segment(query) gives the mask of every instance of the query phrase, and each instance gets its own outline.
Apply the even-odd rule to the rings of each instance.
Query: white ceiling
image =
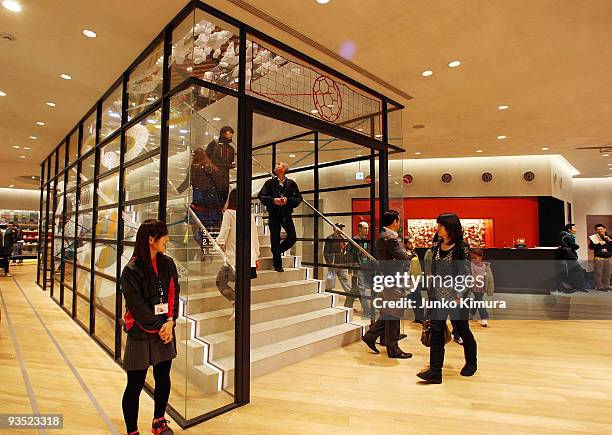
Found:
[[[338,61],[316,53],[313,48],[243,10],[228,0],[209,0],[211,4],[394,98],[407,106],[403,118],[404,147],[408,158],[421,151],[419,158],[543,154],[561,154],[581,172],[581,176],[598,177],[611,173],[612,154],[603,158],[598,151],[576,151],[576,147],[612,144],[612,3],[608,0],[461,0],[449,1],[359,0],[333,0],[323,6],[312,0],[293,0],[289,9],[286,0],[251,0],[247,2],[337,53],[345,40],[355,42],[354,63],[414,97],[408,101],[355,72]],[[0,186],[28,187],[14,178],[19,175],[39,174],[39,163],[76,123],[175,14],[185,5],[186,1],[152,0],[145,2],[77,0],[20,0],[24,11],[15,15],[0,6],[0,31],[16,35],[17,42],[0,41],[0,90],[8,94],[0,99]],[[87,27],[99,33],[96,39],[85,38],[80,32]],[[457,58],[463,64],[452,70],[446,64]],[[69,82],[58,77],[61,72],[73,75]],[[434,70],[432,77],[421,77],[422,70]],[[511,106],[507,111],[496,110],[501,103]],[[29,146],[32,150],[14,149],[12,145]],[[417,131],[411,126],[423,123],[426,127]],[[46,101],[56,102],[57,108],[46,107]],[[47,124],[42,128],[35,124],[39,119]],[[497,135],[507,135],[507,140],[496,140]]]

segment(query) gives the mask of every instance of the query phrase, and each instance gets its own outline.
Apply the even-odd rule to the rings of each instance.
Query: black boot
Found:
[[[442,383],[442,366],[443,366],[445,350],[444,345],[432,345],[430,348],[430,364],[429,368],[423,370],[417,374],[417,378],[418,377],[428,383],[438,384]]]
[[[471,337],[467,337],[464,341],[464,353],[466,364],[462,369],[460,373],[463,376],[472,376],[476,372],[477,368],[477,345],[473,335]]]

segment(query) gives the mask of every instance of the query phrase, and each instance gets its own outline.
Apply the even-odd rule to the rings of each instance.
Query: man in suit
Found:
[[[295,181],[287,178],[286,174],[289,168],[287,163],[279,162],[275,168],[275,172],[276,176],[266,181],[259,193],[258,198],[266,207],[269,214],[268,224],[269,226],[274,269],[278,272],[284,272],[283,268],[281,254],[291,248],[296,242],[296,232],[292,217],[293,210],[302,202],[302,196]],[[280,234],[281,227],[286,231],[286,237],[281,244]]]
[[[387,274],[405,270],[406,262],[410,260],[410,256],[405,250],[397,232],[400,227],[400,220],[399,213],[394,210],[387,210],[383,216],[383,228],[375,245],[376,258],[381,262],[381,271]],[[387,309],[381,309],[379,317],[362,338],[369,348],[376,353],[379,353],[375,343],[378,338],[384,335],[386,344],[388,357],[405,359],[411,358],[413,354],[402,351],[399,347],[398,342],[400,334],[400,319],[403,313],[403,309]],[[399,301],[403,296],[401,289],[385,289],[382,293],[382,300],[387,301]]]

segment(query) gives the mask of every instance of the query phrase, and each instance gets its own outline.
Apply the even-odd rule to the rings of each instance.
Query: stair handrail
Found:
[[[333,227],[333,229],[339,233],[356,248],[359,252],[367,257],[371,261],[377,265],[379,261],[366,250],[361,246],[352,238],[347,235],[342,229],[334,224],[331,220],[318,210],[311,204],[305,199],[302,199],[304,204],[305,204],[313,211],[317,214],[325,221]],[[273,177],[275,176],[267,167],[260,162],[254,157],[252,155],[252,160],[260,166],[266,172]]]

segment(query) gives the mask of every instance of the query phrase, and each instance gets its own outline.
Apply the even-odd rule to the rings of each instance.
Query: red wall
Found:
[[[404,219],[435,218],[441,213],[450,212],[455,213],[461,218],[478,218],[493,219],[494,231],[494,241],[495,247],[510,247],[514,238],[524,238],[528,247],[533,247],[539,243],[538,207],[538,197],[527,197],[525,198],[403,198],[403,209]],[[366,212],[369,207],[369,199],[353,199],[353,212]],[[353,216],[353,232],[357,233],[357,226],[360,216]],[[391,207],[398,206],[398,200],[392,199],[390,203]],[[376,210],[378,216],[378,201],[376,202]],[[368,220],[367,216],[362,216]]]

